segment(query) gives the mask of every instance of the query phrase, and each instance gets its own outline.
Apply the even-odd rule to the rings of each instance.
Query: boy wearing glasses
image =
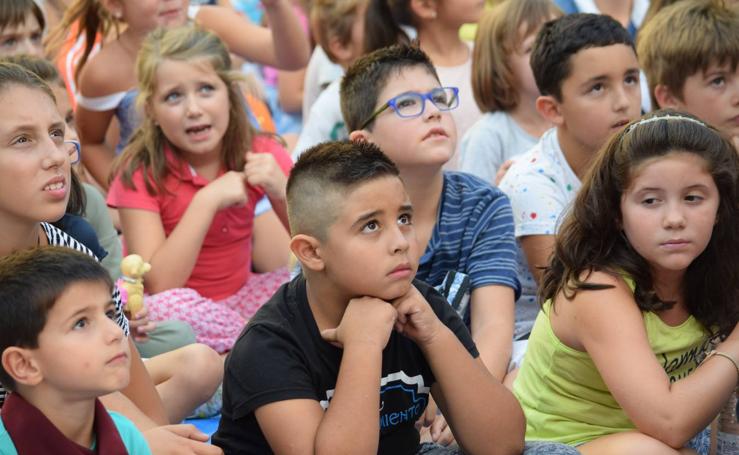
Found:
[[[425,53],[415,46],[397,45],[376,51],[361,58],[347,71],[341,86],[342,111],[353,141],[367,141],[377,144],[396,165],[415,209],[414,223],[421,255],[417,278],[440,290],[466,323],[479,350],[481,358],[494,377],[502,381],[507,371],[512,345],[514,321],[514,302],[520,290],[516,272],[516,250],[511,209],[506,195],[479,178],[461,172],[443,171],[442,167],[453,156],[457,142],[455,123],[450,112],[459,105],[458,88],[441,86],[434,67]],[[440,433],[434,424],[431,437],[446,443],[452,437],[448,431]]]
[[[303,273],[281,288],[252,318],[225,362],[222,421],[212,440],[228,454],[323,454],[456,455],[460,449],[427,442],[421,445],[415,423],[425,412],[431,395],[439,404],[465,453],[514,454],[523,450],[524,419],[518,401],[484,367],[465,324],[437,291],[414,278],[419,259],[414,210],[396,166],[373,144],[365,142],[327,142],[311,148],[298,159],[287,183],[288,214],[291,234],[291,249],[300,262]]]

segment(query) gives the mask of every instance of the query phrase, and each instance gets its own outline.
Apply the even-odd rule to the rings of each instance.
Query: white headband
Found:
[[[627,128],[626,133],[627,134],[634,130],[637,126],[654,122],[664,120],[678,120],[689,121],[695,123],[704,127],[708,127],[705,123],[693,118],[685,116],[677,115],[666,114],[661,116],[656,116],[641,120],[631,125]]]

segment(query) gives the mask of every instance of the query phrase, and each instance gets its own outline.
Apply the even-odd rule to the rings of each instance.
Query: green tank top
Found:
[[[562,343],[553,332],[549,318],[552,301],[546,301],[538,315],[531,333],[525,357],[513,387],[514,393],[522,405],[527,420],[526,441],[554,441],[572,445],[584,443],[604,435],[631,430],[636,428],[609,391],[589,355],[571,348]],[[705,352],[710,348],[709,332],[692,316],[678,326],[668,326],[654,312],[643,312],[645,326],[651,348],[673,383],[696,369]],[[634,289],[633,280],[626,279],[629,286]],[[634,374],[627,370],[623,374]]]

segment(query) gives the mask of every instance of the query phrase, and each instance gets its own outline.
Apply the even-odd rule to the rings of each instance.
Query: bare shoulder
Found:
[[[130,56],[117,42],[113,41],[105,46],[86,63],[80,74],[79,81],[80,92],[86,97],[99,97],[108,95],[118,92],[128,90],[136,85],[135,75]]]

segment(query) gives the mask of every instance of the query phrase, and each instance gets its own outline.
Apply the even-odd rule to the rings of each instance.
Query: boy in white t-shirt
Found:
[[[501,182],[500,187],[510,197],[515,221],[515,234],[519,244],[519,277],[523,293],[516,303],[516,321],[514,340],[526,340],[539,308],[536,299],[537,283],[552,251],[559,220],[580,187],[580,181],[596,152],[612,134],[640,115],[640,100],[639,69],[633,41],[625,28],[608,16],[589,14],[574,14],[546,23],[537,36],[530,63],[541,95],[536,101],[537,111],[556,126],[544,134],[533,149],[517,158]],[[517,353],[514,342],[514,362]]]

